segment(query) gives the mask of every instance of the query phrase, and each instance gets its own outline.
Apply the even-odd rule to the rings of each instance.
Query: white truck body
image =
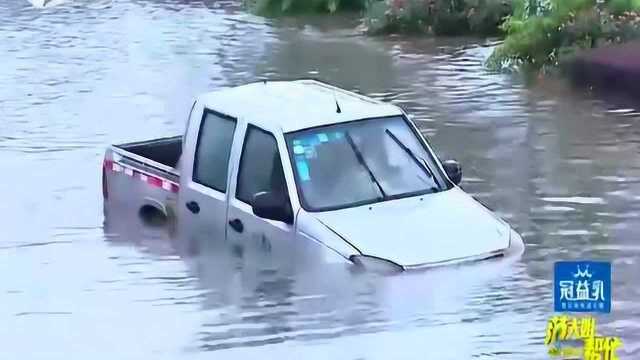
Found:
[[[219,244],[255,244],[281,259],[318,251],[318,257],[383,271],[416,269],[523,253],[524,245],[519,235],[506,223],[458,187],[461,171],[456,162],[441,162],[402,109],[313,80],[264,81],[201,95],[194,104],[183,136],[112,146],[106,152],[103,173],[105,201],[139,209],[141,215],[157,212],[176,220],[180,228]]]

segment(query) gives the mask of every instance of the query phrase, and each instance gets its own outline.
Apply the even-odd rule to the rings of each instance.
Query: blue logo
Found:
[[[555,263],[554,272],[554,310],[557,312],[598,312],[609,313],[611,310],[611,262],[581,261],[562,261]]]

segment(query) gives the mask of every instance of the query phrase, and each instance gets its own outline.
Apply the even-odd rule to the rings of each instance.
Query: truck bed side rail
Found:
[[[106,159],[104,164],[105,170],[124,173],[124,174],[145,182],[153,186],[160,187],[168,191],[177,193],[179,189],[179,179],[180,175],[177,170],[160,163],[154,161],[140,156],[114,146],[111,147],[112,155],[112,159]]]

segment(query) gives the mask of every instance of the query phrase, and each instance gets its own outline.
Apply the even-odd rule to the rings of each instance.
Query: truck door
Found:
[[[280,153],[276,139],[273,134],[253,125],[249,124],[246,129],[244,140],[237,170],[232,177],[234,181],[229,199],[227,239],[233,244],[243,249],[245,261],[272,268],[287,264],[295,252],[294,245],[295,234],[293,225],[282,222],[261,218],[253,214],[251,202],[254,194],[265,191],[288,194]]]
[[[188,250],[194,252],[204,247],[222,247],[225,242],[228,181],[232,166],[229,161],[237,124],[237,119],[206,109],[196,111],[190,123],[183,152],[179,212],[181,237],[187,241]]]

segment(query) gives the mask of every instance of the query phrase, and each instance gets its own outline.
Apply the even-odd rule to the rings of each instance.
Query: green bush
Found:
[[[276,15],[290,13],[333,13],[339,11],[352,11],[363,10],[366,6],[368,0],[245,0],[250,9],[255,12],[264,15]]]
[[[429,8],[424,5],[424,0],[408,0],[401,6],[395,6],[391,3],[386,1],[374,1],[369,4],[365,17],[365,23],[370,33],[378,34],[381,33],[397,33],[401,32],[406,33],[425,32],[430,24]]]
[[[636,10],[640,9],[640,0],[609,0],[608,7],[612,14],[617,15],[621,15],[627,12]]]
[[[513,15],[507,18],[502,26],[507,35],[502,45],[496,48],[488,61],[489,67],[495,69],[514,66],[524,66],[536,69],[543,69],[548,66],[555,66],[574,55],[577,50],[595,47],[604,43],[621,42],[638,36],[638,23],[634,22],[637,16],[628,12],[640,8],[635,4],[639,0],[611,0],[599,5],[596,0],[549,0],[546,6],[540,7],[540,1],[531,6],[535,0],[516,0]]]
[[[503,21],[505,17],[509,15],[512,11],[512,1],[494,0],[466,0],[467,15],[470,31],[475,34],[496,34],[501,32],[500,25]]]
[[[511,0],[387,0],[370,2],[365,17],[365,24],[370,32],[375,34],[384,33],[412,32],[431,33],[438,35],[489,34],[495,34],[500,32],[500,24],[503,18],[511,12]]]

